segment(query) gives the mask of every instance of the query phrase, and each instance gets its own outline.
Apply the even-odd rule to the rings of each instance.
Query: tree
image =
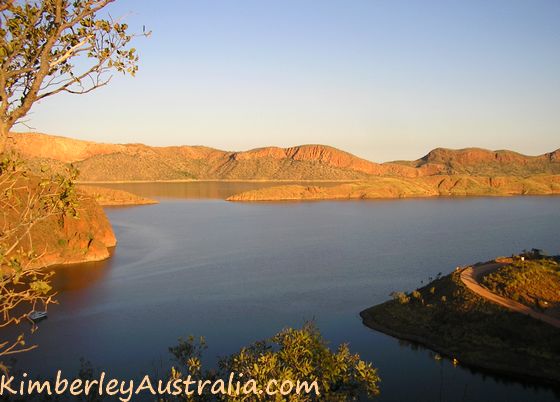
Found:
[[[137,57],[135,48],[127,48],[134,35],[128,33],[128,25],[110,17],[100,18],[96,15],[115,0],[31,0],[27,1],[3,0],[0,9],[0,154],[5,151],[7,139],[11,128],[25,117],[35,102],[62,92],[74,94],[85,94],[110,83],[112,72],[120,72],[134,76],[137,70]]]
[[[201,360],[202,354],[206,347],[204,339],[198,340],[192,337],[187,340],[181,340],[178,345],[169,350],[188,372],[193,381],[225,379],[232,373],[254,380],[260,389],[264,389],[270,380],[275,380],[279,384],[286,380],[297,381],[317,382],[320,396],[313,392],[308,393],[292,394],[288,396],[252,395],[203,395],[183,396],[184,400],[241,402],[247,400],[264,401],[268,400],[301,402],[314,401],[343,401],[352,400],[361,395],[376,396],[379,392],[377,371],[371,364],[361,360],[359,355],[351,353],[347,345],[340,345],[335,352],[331,351],[315,326],[309,323],[301,329],[287,328],[271,338],[243,348],[239,352],[220,360],[217,371],[203,371]],[[179,369],[172,369],[172,379],[184,379]]]
[[[0,330],[26,323],[31,325],[32,331],[36,328],[34,323],[29,317],[29,313],[35,310],[44,310],[53,300],[53,294],[50,284],[51,273],[41,269],[39,262],[42,250],[34,250],[31,234],[34,227],[48,220],[54,220],[55,224],[63,224],[64,217],[76,217],[77,196],[74,189],[73,181],[75,172],[65,176],[59,175],[41,178],[27,174],[22,164],[7,157],[0,161]],[[34,349],[35,345],[27,345],[23,332],[8,340],[5,334],[0,339],[0,358]],[[7,367],[0,361],[0,371],[7,371]]]

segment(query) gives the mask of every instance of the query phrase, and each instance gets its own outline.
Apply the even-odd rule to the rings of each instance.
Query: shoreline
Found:
[[[452,359],[457,359],[460,365],[474,369],[479,369],[520,380],[543,383],[560,389],[560,372],[557,365],[558,342],[559,328],[542,321],[497,304],[472,291],[462,280],[463,268],[436,279],[411,293],[395,292],[392,299],[365,309],[359,313],[363,324],[371,329],[399,339],[419,345]],[[506,340],[501,336],[505,333],[512,333]],[[491,261],[474,265],[488,265]]]
[[[108,260],[112,258],[117,247],[117,245],[107,247],[108,255],[99,258],[95,257],[91,259],[82,259],[84,260],[74,259],[61,261],[57,261],[48,263],[42,263],[36,265],[38,266],[31,265],[30,268],[45,269],[55,269],[58,267],[64,267],[76,265],[76,266],[84,264],[97,263],[103,262]]]
[[[459,353],[454,353],[432,342],[421,336],[400,332],[386,327],[374,319],[369,311],[376,306],[364,310],[359,313],[363,324],[372,330],[379,332],[397,339],[402,340],[416,344],[433,351],[449,359],[455,358],[459,361],[459,365],[469,369],[488,371],[489,373],[508,377],[515,380],[526,381],[528,378],[537,383],[557,388],[559,385],[560,378],[553,378],[537,376],[530,370],[519,369],[510,365],[491,364],[486,362],[475,361],[464,356]]]
[[[76,184],[77,189],[86,196],[92,197],[101,207],[122,206],[137,206],[159,204],[157,200],[141,196],[127,191],[106,187],[87,184]]]
[[[230,202],[249,203],[305,202],[336,201],[367,201],[390,200],[411,200],[434,199],[461,199],[527,197],[553,197],[560,196],[560,192],[542,193],[499,193],[491,192],[484,194],[454,194],[398,195],[377,196],[371,197],[357,197],[345,195],[339,195],[310,198],[296,196],[290,197],[243,198],[244,194],[254,191],[259,191],[268,189],[277,186],[272,186],[261,189],[244,191],[220,199]],[[136,181],[132,180],[126,181],[75,181],[78,186],[114,185],[157,184],[188,184],[211,183],[292,183],[296,186],[299,182],[303,184],[316,183],[333,184],[333,188],[341,184],[363,183],[362,180],[255,180],[248,179],[246,180],[232,179],[224,180],[220,179],[199,179],[195,180],[156,180]],[[122,206],[139,206],[159,203],[159,201],[148,198],[151,202],[144,202],[125,204],[102,204],[103,207]],[[112,187],[102,187],[105,188],[112,189]]]
[[[357,183],[349,183],[332,186],[308,186],[300,184],[270,186],[265,188],[250,190],[236,194],[228,198],[229,201],[269,201],[292,200],[383,199],[445,197],[496,196],[538,195],[560,195],[560,175],[546,176],[534,176],[525,178],[515,177],[487,177],[440,175],[412,179],[388,177],[379,177]]]
[[[82,185],[105,184],[140,184],[163,183],[240,183],[352,183],[363,182],[363,180],[357,179],[344,180],[310,179],[304,179],[300,180],[296,179],[273,179],[275,180],[267,179],[173,179],[171,180],[127,180],[105,181],[82,181],[78,180],[74,183]]]
[[[553,198],[560,196],[560,193],[553,193],[549,194],[479,194],[471,195],[467,194],[461,195],[456,194],[430,195],[423,196],[419,195],[415,196],[380,197],[365,198],[354,197],[325,198],[300,198],[266,199],[257,199],[253,200],[245,199],[233,199],[237,194],[224,199],[229,202],[242,203],[268,203],[291,202],[304,202],[339,201],[359,202],[368,201],[405,200],[422,200],[445,199],[451,200],[456,199],[474,199],[491,198],[489,199],[502,198],[549,197]]]

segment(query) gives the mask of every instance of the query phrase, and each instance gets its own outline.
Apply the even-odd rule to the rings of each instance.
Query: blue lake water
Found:
[[[393,290],[411,290],[440,272],[447,273],[456,267],[535,247],[560,254],[560,198],[544,197],[434,199],[332,202],[243,204],[204,198],[204,193],[193,199],[163,192],[166,185],[161,183],[162,193],[154,190],[145,194],[160,197],[160,205],[106,210],[120,242],[111,261],[58,269],[56,283],[59,304],[49,308],[50,317],[30,339],[41,347],[21,357],[18,366],[33,373],[49,375],[57,369],[76,370],[80,356],[114,375],[135,376],[156,372],[169,365],[168,347],[174,345],[179,337],[191,334],[205,336],[209,346],[206,362],[213,365],[217,356],[226,355],[253,341],[268,337],[287,326],[299,326],[312,319],[333,346],[346,342],[365,359],[373,362],[382,378],[380,401],[560,401],[560,395],[545,387],[525,384],[451,365],[448,360],[436,361],[429,350],[412,346],[364,327],[358,314],[363,309],[386,300]]]

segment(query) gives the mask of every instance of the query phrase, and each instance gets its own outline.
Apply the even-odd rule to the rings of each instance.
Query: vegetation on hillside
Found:
[[[487,275],[483,279],[483,284],[493,292],[505,297],[519,302],[530,307],[548,311],[554,314],[560,313],[560,266],[557,259],[543,257],[536,259],[517,260]]]
[[[497,176],[520,176],[524,177],[542,174],[560,174],[560,163],[558,163],[560,155],[560,149],[552,152],[536,156],[528,156],[512,151],[504,150],[494,151],[478,148],[452,149],[436,148],[423,157],[415,161],[397,161],[393,163],[419,168],[436,165],[441,167],[441,173],[452,175]]]
[[[141,181],[205,179],[220,180],[355,180],[367,181],[376,177],[386,177],[405,180],[417,178],[452,176],[463,181],[459,188],[466,185],[470,176],[480,183],[473,184],[480,188],[483,182],[494,181],[492,187],[499,186],[502,179],[515,178],[516,192],[522,192],[525,178],[544,190],[551,185],[546,180],[539,185],[536,176],[552,176],[560,174],[560,150],[539,156],[528,156],[506,151],[495,152],[484,150],[433,150],[435,156],[421,162],[375,163],[326,145],[304,145],[288,148],[268,147],[239,152],[231,152],[200,146],[185,146],[153,147],[140,144],[106,144],[35,133],[19,133],[10,145],[12,149],[31,159],[39,159],[41,163],[48,163],[51,169],[57,169],[65,164],[72,163],[81,170],[81,179],[85,181]],[[529,193],[532,186],[529,182]]]
[[[535,377],[560,384],[560,371],[558,367],[558,357],[560,353],[560,330],[552,326],[524,315],[512,312],[486,301],[466,288],[460,278],[460,270],[449,275],[435,280],[426,286],[409,293],[398,292],[393,294],[394,299],[363,311],[361,315],[366,325],[399,338],[423,344],[462,363],[522,377]]]

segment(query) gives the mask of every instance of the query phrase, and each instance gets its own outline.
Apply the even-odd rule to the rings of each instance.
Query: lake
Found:
[[[220,200],[231,191],[219,183],[162,183],[118,187],[161,199],[159,205],[106,209],[119,241],[113,257],[107,262],[59,268],[55,279],[59,304],[49,308],[50,317],[30,339],[41,347],[21,357],[18,366],[35,374],[51,374],[60,368],[75,374],[81,356],[113,375],[136,376],[155,372],[169,365],[168,347],[174,345],[179,337],[192,334],[205,336],[209,346],[206,362],[213,365],[218,357],[237,351],[241,346],[271,336],[285,326],[299,326],[312,319],[333,347],[348,341],[352,350],[376,365],[382,378],[380,401],[560,401],[560,395],[549,388],[517,382],[452,365],[448,360],[437,361],[429,350],[404,343],[363,326],[358,314],[362,309],[384,301],[393,290],[412,290],[440,272],[447,273],[459,266],[535,247],[559,254],[560,197],[471,198],[291,203],[231,203]]]

